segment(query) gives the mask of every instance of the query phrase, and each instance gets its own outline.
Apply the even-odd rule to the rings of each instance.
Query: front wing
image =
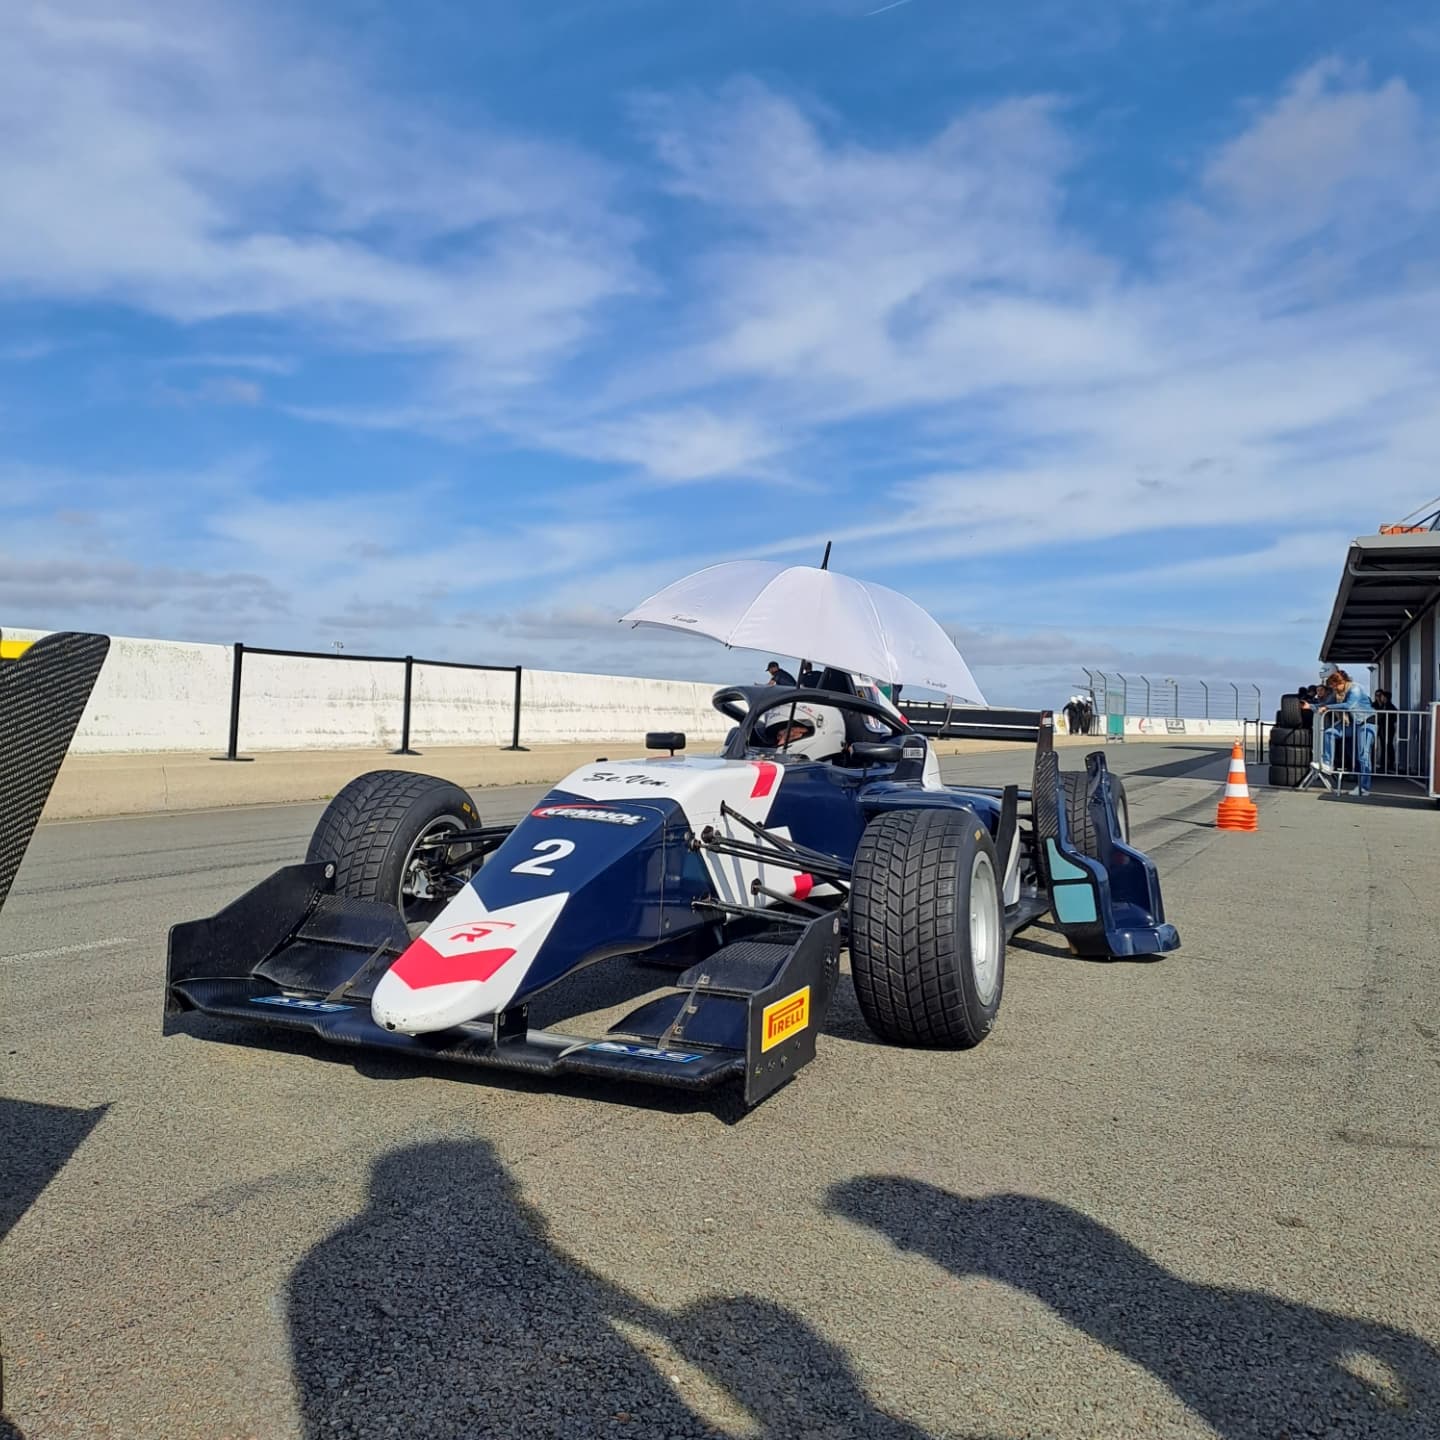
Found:
[[[332,865],[316,863],[284,867],[211,918],[174,925],[169,936],[166,1011],[197,1010],[207,1015],[313,1033],[338,1044],[400,1051],[423,1059],[478,1065],[547,1077],[573,1075],[620,1078],[695,1092],[741,1081],[747,1105],[756,1104],[812,1059],[838,975],[840,930],[838,917],[828,913],[789,930],[726,945],[678,977],[674,992],[645,1002],[601,1037],[585,1038],[529,1028],[524,1005],[432,1034],[408,1035],[374,1023],[370,1002],[375,983],[410,941],[397,911],[387,905],[335,895]]]

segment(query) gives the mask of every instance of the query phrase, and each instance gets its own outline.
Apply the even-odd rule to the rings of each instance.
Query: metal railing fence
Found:
[[[1303,789],[1318,781],[1330,793],[1341,793],[1347,776],[1354,782],[1353,788],[1368,788],[1374,779],[1390,779],[1414,784],[1424,791],[1428,790],[1431,749],[1432,710],[1378,710],[1366,712],[1332,709],[1317,713],[1313,725],[1311,769],[1299,787]]]
[[[227,753],[214,759],[230,761],[239,761],[239,738],[243,688],[242,683],[245,655],[257,655],[347,663],[396,664],[404,666],[400,745],[394,753],[401,755],[417,754],[410,748],[414,670],[416,666],[514,674],[511,744],[500,748],[510,751],[521,751],[527,748],[520,744],[523,666],[502,666],[418,658],[411,656],[385,656],[350,654],[343,652],[319,652],[249,646],[236,642],[233,647],[231,698]]]
[[[1274,722],[1247,718],[1242,720],[1242,740],[1246,762],[1263,763],[1267,760],[1269,733],[1274,727]]]
[[[1081,667],[1086,679],[1080,689],[1090,696],[1098,713],[1167,718],[1241,719],[1264,715],[1265,704],[1261,687],[1253,682],[1218,681],[1149,676]]]

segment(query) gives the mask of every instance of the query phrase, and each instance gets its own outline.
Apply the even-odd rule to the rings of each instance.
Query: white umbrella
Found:
[[[799,656],[885,682],[907,684],[933,690],[963,704],[987,704],[964,659],[937,622],[917,604],[900,593],[826,569],[743,559],[707,567],[665,587],[623,616],[621,622],[705,635],[728,646]]]

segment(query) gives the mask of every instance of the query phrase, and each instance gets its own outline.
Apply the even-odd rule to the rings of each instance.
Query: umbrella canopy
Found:
[[[826,569],[743,559],[705,568],[667,586],[624,615],[621,622],[700,634],[732,647],[798,656],[885,682],[907,684],[936,691],[963,704],[982,705],[986,702],[964,659],[936,621],[918,605],[898,592]]]

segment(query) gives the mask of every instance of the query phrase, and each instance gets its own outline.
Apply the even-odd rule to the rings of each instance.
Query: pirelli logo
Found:
[[[762,1014],[761,1051],[767,1051],[807,1027],[809,1023],[810,1001],[810,986],[805,987],[765,1007]]]

